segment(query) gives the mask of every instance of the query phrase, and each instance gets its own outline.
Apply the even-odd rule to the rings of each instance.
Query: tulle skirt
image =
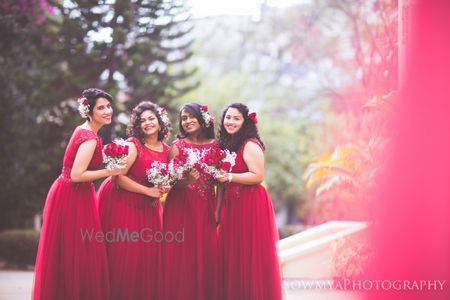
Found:
[[[95,205],[95,191],[92,183],[72,183],[60,176],[53,184],[48,194],[43,215],[43,225],[40,238],[35,268],[35,274],[32,298],[36,300],[83,299],[109,299],[109,289],[108,270],[105,247],[104,243],[95,240],[95,234],[102,231]]]
[[[221,283],[220,294],[223,299],[238,300],[273,300],[282,299],[282,287],[280,271],[276,248],[276,243],[278,236],[272,204],[265,188],[261,185],[249,186],[234,184],[229,184],[225,192],[221,210],[221,223],[219,232],[220,266],[220,272],[219,279]]]
[[[161,255],[160,250],[162,241],[161,237],[162,231],[162,210],[159,200],[139,194],[126,191],[117,187],[113,178],[108,178],[103,183],[98,191],[99,213],[103,229],[105,233],[107,254],[108,258],[110,273],[111,299],[135,300],[144,299],[159,299],[158,290],[160,283]]]
[[[173,233],[175,237],[173,242],[166,241],[163,245],[162,253],[163,257],[164,279],[162,283],[163,294],[161,299],[172,300],[209,300],[218,299],[218,265],[217,232],[214,216],[215,206],[215,199],[213,189],[202,190],[186,188],[173,188],[168,196],[164,208],[164,231],[168,234]]]

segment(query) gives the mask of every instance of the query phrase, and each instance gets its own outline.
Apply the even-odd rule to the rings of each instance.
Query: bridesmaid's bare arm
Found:
[[[264,155],[262,150],[260,146],[255,143],[250,141],[245,146],[243,154],[243,159],[246,164],[249,171],[244,173],[231,173],[231,182],[248,185],[260,184],[264,179]],[[228,182],[228,173],[218,179],[223,182]]]
[[[91,139],[84,142],[78,148],[70,176],[72,182],[77,183],[94,181],[109,176],[122,174],[121,173],[123,169],[117,169],[109,170],[105,169],[97,170],[87,170],[88,167],[97,146],[97,142],[95,139]]]
[[[127,191],[141,194],[146,195],[150,197],[159,198],[162,194],[159,188],[153,187],[152,188],[138,183],[127,176],[129,170],[134,163],[137,157],[137,151],[136,147],[134,143],[129,143],[130,153],[125,166],[123,173],[117,177],[117,182],[121,188]]]
[[[178,154],[179,156],[179,150],[177,146],[176,145],[172,145],[169,152],[168,156],[168,160],[170,161],[176,157]]]

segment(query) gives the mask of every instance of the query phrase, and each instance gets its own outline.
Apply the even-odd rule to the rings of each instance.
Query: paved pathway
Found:
[[[33,272],[29,271],[8,271],[2,270],[0,273],[0,300],[31,300],[31,293],[33,277]]]
[[[31,300],[31,293],[33,277],[33,271],[14,271],[0,270],[0,300]],[[342,291],[322,290],[287,289],[285,291],[286,300],[361,300],[360,294]]]

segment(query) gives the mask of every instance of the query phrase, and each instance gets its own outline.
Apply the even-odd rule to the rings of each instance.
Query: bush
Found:
[[[0,231],[0,261],[6,262],[7,267],[27,268],[29,266],[34,264],[36,257],[37,248],[39,239],[39,233],[32,229],[16,229],[12,230]]]
[[[346,278],[351,279],[360,278],[365,272],[370,260],[374,257],[374,252],[366,237],[364,236],[357,237],[353,236],[346,236],[348,237],[343,237],[337,240],[332,247],[333,255],[331,263],[332,272],[334,278]]]
[[[287,225],[278,228],[279,238],[280,240],[285,238],[303,231],[307,229],[307,227],[303,225]]]

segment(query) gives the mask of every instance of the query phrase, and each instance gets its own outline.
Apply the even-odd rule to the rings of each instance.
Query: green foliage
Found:
[[[39,238],[39,233],[34,230],[6,230],[1,232],[0,233],[0,261],[6,262],[8,266],[15,267],[25,268],[29,265],[33,265],[35,261]]]
[[[341,238],[334,242],[331,250],[333,254],[330,264],[331,270],[335,279],[354,279],[361,278],[363,275],[374,256],[374,251],[369,242],[368,238],[364,235],[358,236],[349,236]]]
[[[366,110],[361,122],[366,126],[361,126],[357,136],[353,136],[355,143],[349,143],[336,146],[332,153],[327,153],[317,158],[314,162],[310,163],[304,175],[306,186],[309,190],[311,199],[314,203],[312,221],[319,223],[330,220],[364,220],[371,219],[370,214],[375,190],[380,179],[383,162],[383,154],[385,154],[390,135],[389,128],[386,123],[391,105],[389,101],[395,101],[395,92],[383,97],[375,97],[369,100],[362,108]]]
[[[60,164],[54,162],[54,157],[61,157],[64,151],[58,144],[64,137],[64,130],[59,129],[62,124],[55,120],[51,122],[43,122],[44,117],[54,105],[58,104],[58,90],[52,90],[53,81],[61,74],[52,62],[54,57],[53,46],[47,42],[43,34],[45,27],[36,23],[37,16],[24,14],[20,11],[14,13],[6,10],[0,17],[0,33],[2,37],[2,42],[0,48],[0,96],[2,107],[0,114],[1,129],[0,136],[3,144],[0,151],[0,167],[2,171],[0,177],[3,186],[0,204],[0,228],[22,225],[23,219],[31,216],[41,206],[47,190],[50,184],[50,178],[55,176]]]
[[[0,94],[1,104],[0,117],[2,146],[0,150],[0,167],[2,171],[0,177],[3,187],[0,204],[0,228],[21,227],[34,214],[42,209],[47,191],[61,169],[62,159],[67,142],[74,128],[81,120],[76,111],[76,99],[83,89],[90,87],[104,88],[118,100],[114,102],[116,115],[144,99],[162,102],[170,109],[172,104],[165,99],[176,97],[196,86],[195,82],[188,86],[180,86],[180,82],[192,75],[195,69],[188,70],[182,69],[177,65],[190,58],[189,48],[191,41],[184,36],[190,31],[188,10],[177,1],[132,1],[119,0],[111,2],[74,0],[70,1],[47,1],[53,9],[50,14],[42,5],[43,1],[29,1],[23,2],[7,1],[0,8],[0,33],[2,40],[0,47]],[[113,130],[120,130],[120,126],[110,126],[101,132],[106,143],[111,138]]]

